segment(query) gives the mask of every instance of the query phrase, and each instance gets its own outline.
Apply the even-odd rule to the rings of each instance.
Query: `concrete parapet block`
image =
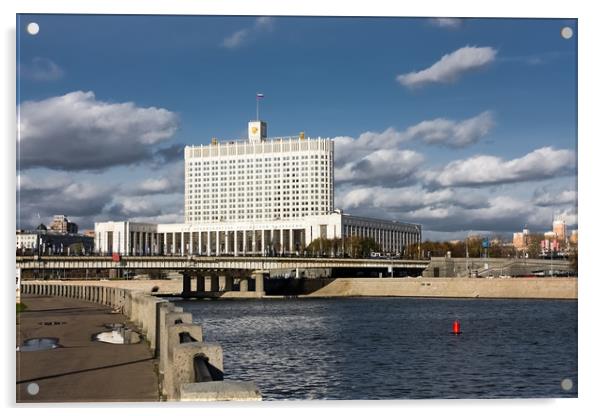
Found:
[[[145,310],[145,314],[144,321],[147,326],[147,336],[149,340],[151,348],[155,353],[159,345],[159,339],[158,339],[160,331],[159,324],[159,311],[160,305],[170,303],[166,300],[157,298],[153,296],[148,296],[147,301],[147,305]]]
[[[168,351],[174,351],[174,348],[181,344],[180,338],[180,334],[187,333],[195,340],[192,342],[202,342],[202,328],[198,325],[190,323],[177,323],[169,326],[167,331],[168,341]]]
[[[169,366],[169,370],[171,374],[170,381],[168,388],[168,397],[177,400],[180,396],[180,388],[183,384],[195,382],[194,363],[194,357],[198,355],[204,355],[208,360],[208,364],[216,370],[223,373],[223,354],[221,346],[215,343],[191,342],[192,343],[179,344],[172,349],[173,357]]]
[[[132,305],[131,298],[132,296],[131,291],[124,291],[122,292],[123,300],[123,313],[131,319],[132,311]]]
[[[177,313],[169,312],[165,314],[165,322],[161,336],[161,340],[159,366],[159,370],[163,377],[161,385],[162,393],[172,400],[175,396],[176,392],[176,387],[174,383],[173,358],[173,352],[175,348],[181,344],[179,334],[183,332],[187,332],[200,343],[202,340],[202,332],[201,327],[192,324],[192,314],[188,313]]]
[[[198,383],[185,383],[180,386],[180,401],[261,401],[262,397],[260,391],[254,382],[227,381],[218,381]]]
[[[174,312],[175,308],[181,310],[181,307],[175,307],[171,302],[167,302],[159,305],[159,331],[157,337],[158,337],[159,361],[159,370],[162,374],[168,361],[168,328],[172,325],[176,324],[177,320],[183,323],[192,323],[192,313]]]
[[[157,348],[158,316],[159,312],[158,308],[158,304],[167,302],[166,300],[160,299],[142,292],[133,292],[130,297],[131,299],[131,312],[129,316],[131,321],[135,323],[145,334],[153,351]]]

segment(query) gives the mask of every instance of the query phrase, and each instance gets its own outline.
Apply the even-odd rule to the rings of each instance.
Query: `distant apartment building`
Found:
[[[567,237],[567,230],[566,223],[563,217],[559,216],[554,219],[552,228],[552,232],[554,233],[556,238],[563,242],[566,241]]]
[[[527,249],[530,241],[530,234],[529,230],[525,228],[522,232],[514,233],[513,236],[513,245],[516,250],[523,251]]]
[[[69,221],[65,215],[54,215],[52,223],[50,225],[50,230],[64,234],[77,234],[78,230],[77,224]]]
[[[91,237],[94,238],[95,236],[95,231],[92,229],[87,229],[89,230],[84,230],[81,234],[87,237]]]
[[[572,230],[569,240],[570,243],[573,244],[578,244],[578,230]]]

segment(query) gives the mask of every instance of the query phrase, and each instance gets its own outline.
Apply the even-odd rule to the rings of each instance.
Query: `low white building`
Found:
[[[248,128],[248,140],[219,142],[214,138],[210,145],[187,146],[185,150],[185,224],[153,224],[124,221],[95,223],[95,250],[100,253],[120,253],[124,255],[265,255],[301,253],[305,247],[318,238],[345,238],[355,236],[374,239],[385,253],[401,254],[410,245],[421,241],[421,225],[351,216],[334,209],[334,142],[328,138],[306,138],[303,133],[296,137],[267,139],[267,124],[262,121],[250,121]]]
[[[374,239],[385,253],[401,254],[408,246],[421,241],[421,226],[416,224],[388,221],[347,215],[340,212],[335,212],[327,215],[310,216],[296,220],[283,220],[197,224],[155,224],[128,222],[129,221],[96,223],[95,230],[95,250],[100,253],[118,253],[125,255],[265,255],[300,253],[310,243],[318,238],[343,239],[355,236]]]

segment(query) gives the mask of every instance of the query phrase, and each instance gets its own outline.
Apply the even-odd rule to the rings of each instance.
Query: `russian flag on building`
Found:
[[[257,93],[256,96],[257,99],[261,99],[264,98],[264,94],[262,93]]]

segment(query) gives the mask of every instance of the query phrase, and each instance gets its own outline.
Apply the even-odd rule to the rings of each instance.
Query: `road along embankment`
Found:
[[[21,293],[48,296],[60,296],[92,302],[112,307],[124,314],[139,328],[148,341],[152,352],[159,362],[159,378],[162,394],[167,400],[182,401],[255,400],[261,400],[261,394],[254,382],[237,382],[223,379],[223,353],[220,344],[203,342],[202,327],[192,323],[192,314],[184,312],[183,309],[166,300],[158,298],[142,290],[114,287],[96,283],[81,283],[39,282],[34,281],[21,283]]]
[[[337,278],[328,284],[307,295],[309,297],[350,297],[354,296],[393,297],[436,297],[459,298],[505,298],[514,299],[518,298],[533,299],[577,299],[578,293],[577,278],[496,278],[492,279],[480,278]]]

